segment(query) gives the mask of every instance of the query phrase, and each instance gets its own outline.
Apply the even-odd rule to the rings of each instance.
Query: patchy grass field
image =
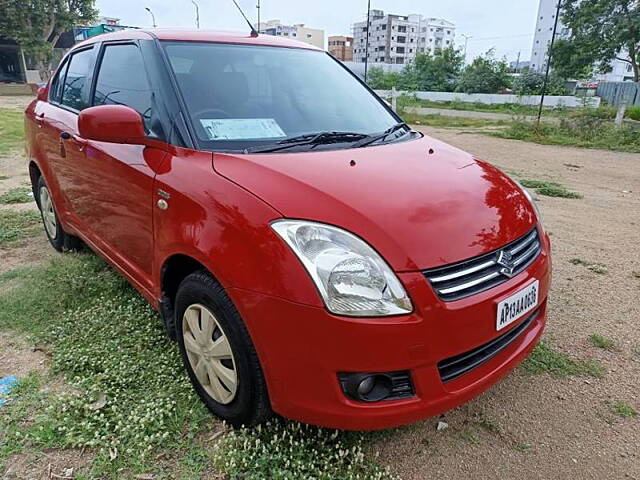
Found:
[[[0,204],[15,204],[28,203],[34,201],[33,193],[30,187],[17,187],[10,190],[5,193],[0,195]]]
[[[618,127],[609,121],[582,117],[584,118],[563,119],[559,124],[543,123],[538,126],[532,122],[514,120],[506,129],[494,132],[493,134],[502,138],[513,139],[543,144],[569,146],[627,152],[640,152],[640,129],[629,126]]]
[[[19,148],[23,145],[24,133],[24,114],[22,110],[18,109],[0,108],[0,155],[6,154],[11,150]]]
[[[159,317],[128,284],[91,253],[58,255],[51,261],[42,259],[50,252],[32,205],[0,205],[0,377],[14,372],[21,380],[0,409],[0,473],[9,478],[64,478],[71,467],[74,478],[189,479],[338,479],[401,478],[406,480],[480,478],[640,478],[640,424],[637,386],[640,382],[640,340],[637,334],[640,269],[633,255],[640,217],[638,155],[522,143],[472,133],[491,126],[475,124],[460,130],[427,128],[426,132],[495,163],[515,177],[559,185],[582,198],[539,195],[538,201],[553,245],[554,278],[549,306],[549,321],[544,340],[523,365],[480,397],[441,416],[385,432],[362,434],[337,432],[280,420],[256,430],[230,431],[210,415],[191,391],[174,344],[167,340]],[[23,185],[23,159],[0,157],[0,165],[9,165],[3,184]]]
[[[5,247],[14,246],[25,240],[30,236],[40,229],[40,214],[34,211],[22,211],[0,210],[0,248]]]
[[[148,473],[159,475],[180,472],[181,476],[196,477],[213,465],[230,474],[248,479],[275,478],[388,478],[389,474],[364,457],[362,450],[364,436],[304,426],[291,422],[275,422],[258,430],[221,434],[216,443],[205,440],[225,427],[214,419],[195,395],[181,364],[176,345],[167,339],[160,318],[136,292],[101,260],[90,254],[65,255],[46,266],[25,269],[0,276],[0,290],[4,282],[13,282],[13,287],[0,297],[0,329],[18,332],[51,351],[51,372],[63,375],[71,387],[71,393],[47,393],[42,390],[43,379],[35,375],[23,380],[0,417],[0,462],[25,451],[53,448],[66,449],[89,448],[95,456],[87,473],[94,477],[118,478],[123,471],[133,475]],[[156,461],[160,454],[171,461],[166,467]]]
[[[571,113],[560,119],[552,119],[543,120],[539,126],[533,121],[516,117],[491,119],[460,116],[450,116],[442,114],[434,114],[424,115],[404,111],[402,107],[397,111],[406,123],[439,128],[464,129],[473,129],[477,133],[481,133],[507,139],[512,139],[541,144],[550,145],[570,146],[593,149],[601,149],[625,152],[640,152],[640,129],[627,125],[619,127],[613,124],[611,120],[600,116],[601,112],[579,110]]]

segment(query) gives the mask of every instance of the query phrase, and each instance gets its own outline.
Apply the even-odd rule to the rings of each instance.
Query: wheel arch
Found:
[[[200,260],[192,255],[184,253],[175,253],[168,256],[161,265],[159,278],[160,296],[159,306],[160,311],[164,319],[168,334],[172,341],[176,339],[174,311],[175,301],[176,296],[180,283],[189,275],[197,271],[206,271],[215,279],[220,283],[218,278],[212,270]]]
[[[29,174],[32,190],[36,204],[40,207],[39,200],[39,196],[37,193],[37,188],[38,182],[41,176],[42,176],[42,172],[40,168],[34,160],[30,160],[28,167]]]

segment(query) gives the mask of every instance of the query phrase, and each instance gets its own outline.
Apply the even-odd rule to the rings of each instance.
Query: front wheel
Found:
[[[82,243],[77,237],[67,234],[63,229],[60,223],[54,206],[52,197],[42,175],[38,181],[37,185],[38,203],[40,210],[45,232],[50,243],[57,251],[72,250],[77,250],[81,248]]]
[[[272,414],[263,373],[253,344],[240,315],[220,284],[208,272],[200,271],[187,276],[181,283],[176,296],[176,332],[183,362],[194,388],[209,409],[216,415],[234,426],[253,426],[267,419]]]

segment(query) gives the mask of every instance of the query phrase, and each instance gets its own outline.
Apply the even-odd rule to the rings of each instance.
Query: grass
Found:
[[[589,270],[599,275],[603,275],[608,273],[608,269],[606,265],[600,263],[596,263],[588,262],[579,258],[573,258],[568,261],[574,265],[580,265],[585,267]]]
[[[637,106],[627,107],[625,114],[625,117],[633,120],[640,121],[640,105],[635,105]]]
[[[398,105],[402,107],[418,107],[470,111],[487,112],[508,114],[516,116],[538,116],[539,105],[526,105],[513,103],[497,104],[488,104],[477,102],[465,102],[458,100],[440,102],[420,99],[414,97],[409,95],[404,95],[398,98]],[[613,120],[618,112],[616,107],[606,105],[602,105],[598,107],[589,107],[589,106],[573,108],[563,107],[544,107],[542,112],[544,117],[554,117],[567,118],[584,116],[586,115],[602,119]],[[625,118],[636,120],[640,120],[640,106],[632,106],[626,108]]]
[[[510,122],[506,120],[493,120],[473,118],[463,117],[457,117],[442,115],[422,115],[405,112],[399,112],[405,122],[412,124],[425,125],[434,127],[449,128],[481,128],[503,126],[507,126]]]
[[[488,104],[477,102],[449,101],[439,102],[419,99],[409,96],[404,96],[399,98],[398,105],[405,106],[431,108],[470,111],[500,113],[516,115],[537,115],[538,111],[538,106],[515,104]],[[542,112],[546,115],[552,115],[556,116],[562,114],[569,109],[563,108],[551,108],[545,107]]]
[[[0,181],[9,179],[11,177],[4,175],[0,175]]]
[[[34,201],[33,193],[31,187],[18,187],[8,191],[0,196],[0,204],[13,204],[28,203]]]
[[[592,334],[589,338],[592,345],[598,348],[609,351],[616,351],[616,346],[614,342],[598,334]]]
[[[471,430],[467,429],[464,429],[460,434],[460,435],[464,440],[473,445],[480,445],[481,441],[479,437],[476,433]]]
[[[590,117],[575,117],[561,120],[558,124],[542,123],[538,126],[533,122],[518,120],[511,121],[507,128],[491,133],[501,138],[513,139],[541,144],[571,146],[575,147],[601,149],[636,153],[640,151],[640,134],[638,129],[630,126],[615,126],[611,121]]]
[[[610,405],[610,408],[613,413],[623,418],[630,418],[638,416],[638,412],[635,408],[630,405],[622,401],[618,401]]]
[[[525,373],[534,375],[547,374],[560,378],[571,376],[589,376],[599,378],[604,376],[605,370],[603,366],[598,362],[594,360],[586,360],[574,359],[565,353],[555,350],[547,343],[542,340],[536,347],[530,356],[523,362],[521,367]]]
[[[40,227],[40,217],[37,211],[32,211],[17,212],[11,211],[0,211],[0,247],[9,247],[14,246],[26,238],[36,233]]]
[[[392,478],[388,472],[365,460],[361,444],[364,434],[339,432],[293,422],[275,421],[251,431],[245,429],[231,432],[223,439],[218,449],[215,465],[231,477],[249,480],[258,480],[267,478],[290,479],[375,479]]]
[[[552,182],[533,180],[521,180],[520,183],[525,187],[533,189],[540,195],[553,197],[575,199],[579,199],[583,197],[579,194],[571,191],[564,186],[556,182]]]
[[[70,254],[53,260],[45,266],[20,269],[18,275],[0,275],[0,284],[11,281],[13,286],[0,296],[0,329],[18,332],[50,350],[52,372],[63,375],[70,386],[69,393],[52,393],[33,385],[28,394],[23,386],[13,392],[0,417],[0,466],[11,453],[52,448],[88,448],[96,454],[89,471],[90,477],[111,478],[133,477],[142,473],[183,478],[199,478],[202,472],[214,465],[232,478],[358,478],[389,478],[388,473],[365,458],[362,451],[366,436],[304,426],[293,422],[276,422],[255,431],[226,432],[215,444],[201,439],[222,428],[194,393],[182,366],[177,347],[167,339],[161,319],[134,289],[96,257],[90,254]],[[168,461],[158,463],[157,456],[164,456]]]
[[[6,154],[13,149],[20,147],[24,141],[24,112],[19,109],[0,109],[0,155]]]

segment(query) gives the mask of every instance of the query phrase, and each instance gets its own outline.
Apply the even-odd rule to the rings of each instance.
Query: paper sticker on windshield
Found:
[[[237,140],[260,139],[286,137],[286,135],[275,120],[276,119],[201,119],[200,121],[207,134],[209,140]]]

